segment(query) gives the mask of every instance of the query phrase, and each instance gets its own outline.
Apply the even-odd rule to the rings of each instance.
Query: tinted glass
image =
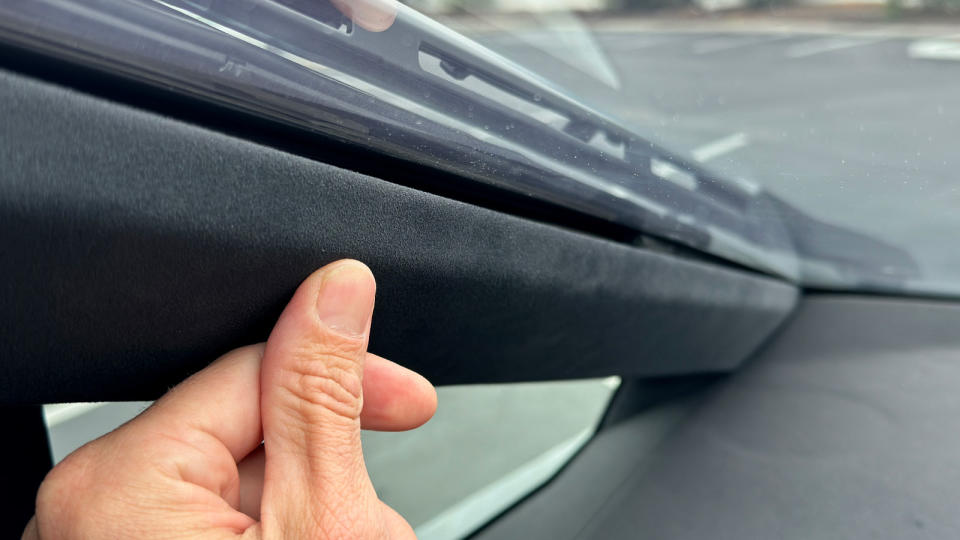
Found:
[[[954,1],[859,4],[802,0],[789,4],[742,0],[572,1],[420,1],[411,7],[384,1],[268,0],[12,0],[0,6],[0,39],[183,92],[450,173],[466,182],[477,182],[610,221],[636,232],[636,242],[655,247],[682,245],[813,287],[960,294],[960,254],[950,246],[960,218],[953,135],[958,123],[960,79]]]

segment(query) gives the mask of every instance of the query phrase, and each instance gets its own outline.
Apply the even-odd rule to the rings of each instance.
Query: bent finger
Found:
[[[423,424],[431,418],[436,410],[437,398],[435,389],[423,376],[398,364],[373,354],[367,353],[363,373],[363,408],[361,414],[361,429],[383,431],[401,431],[413,429]]]

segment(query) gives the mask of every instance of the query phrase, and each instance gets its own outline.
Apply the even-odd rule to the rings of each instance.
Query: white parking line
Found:
[[[606,48],[620,52],[627,52],[636,51],[657,46],[676,43],[682,40],[672,36],[670,37],[643,37],[626,41],[620,41],[606,44]]]
[[[691,151],[691,155],[699,162],[705,162],[743,147],[749,144],[749,137],[744,133],[738,132],[698,147]]]
[[[688,190],[694,190],[697,186],[697,180],[694,175],[681,169],[670,163],[656,158],[651,158],[650,162],[651,172],[656,176],[674,183]]]
[[[708,54],[746,47],[770,43],[794,37],[789,34],[776,35],[757,38],[745,38],[741,37],[731,38],[718,38],[698,40],[692,44],[692,53],[699,55]]]
[[[861,46],[874,44],[884,40],[883,38],[861,38],[831,37],[802,43],[789,47],[786,51],[785,55],[789,58],[802,58],[824,53]]]
[[[912,42],[908,47],[908,56],[912,58],[923,59],[945,60],[960,61],[960,40],[956,39],[929,39]]]

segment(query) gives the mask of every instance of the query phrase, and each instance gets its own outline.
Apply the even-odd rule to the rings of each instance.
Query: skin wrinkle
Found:
[[[322,469],[329,477],[328,467],[324,467],[324,463],[331,457],[336,457],[338,462],[342,462],[344,457],[353,456],[357,453],[339,449],[358,445],[360,441],[360,429],[353,432],[336,431],[317,426],[305,426],[289,430],[300,435],[295,441],[294,448],[274,448],[266,447],[267,457],[277,457],[287,463],[295,463],[299,464],[297,475],[304,477],[315,477]],[[343,477],[338,479],[351,485],[355,485],[355,477]],[[362,454],[354,461],[353,465],[362,465]],[[305,432],[308,428],[312,432]]]
[[[175,467],[176,473],[168,476],[174,480],[183,481],[200,486],[230,501],[228,494],[232,493],[235,497],[239,497],[239,473],[228,449],[213,435],[203,430],[193,429],[187,433],[193,436],[200,436],[204,438],[203,444],[189,440],[187,436],[179,436],[162,432],[157,435],[171,442],[176,448],[177,452],[169,452],[172,456],[172,463]],[[193,451],[199,456],[208,458],[215,457],[212,465],[208,462],[202,471],[191,470],[192,462],[180,453],[183,447]],[[214,472],[213,476],[219,477],[220,481],[216,489],[205,481],[210,472]],[[165,467],[158,467],[158,471],[164,471]],[[197,482],[201,477],[204,481]],[[238,498],[236,507],[240,504]]]
[[[355,533],[358,529],[362,531],[370,525],[374,520],[365,520],[365,515],[358,515],[354,512],[348,512],[328,506],[325,513],[320,519],[319,529],[322,538],[339,539],[348,539],[356,537]],[[385,531],[375,529],[372,531],[368,531],[364,538],[387,538]]]
[[[353,389],[361,386],[357,376],[347,370],[333,367],[319,367],[312,373],[297,369],[282,368],[278,378],[280,388],[290,396],[294,404],[294,412],[308,414],[312,416],[321,416],[326,412],[330,412],[349,420],[359,420],[362,408],[362,392]],[[314,408],[306,408],[310,404]]]
[[[359,419],[363,406],[362,387],[362,358],[364,354],[365,340],[332,334],[324,329],[319,332],[320,338],[317,343],[307,344],[308,348],[295,349],[291,351],[279,350],[278,354],[287,358],[281,362],[277,378],[279,386],[292,394],[299,405],[314,404],[320,409],[315,414],[322,415],[323,411],[330,411],[349,420]],[[301,408],[300,413],[311,414],[315,413]]]

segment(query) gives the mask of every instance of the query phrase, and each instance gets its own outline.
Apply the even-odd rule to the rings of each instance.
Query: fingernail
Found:
[[[343,334],[358,336],[364,333],[372,313],[375,291],[375,285],[370,271],[360,263],[351,261],[338,264],[323,276],[318,299],[318,316],[322,323],[330,329]]]

